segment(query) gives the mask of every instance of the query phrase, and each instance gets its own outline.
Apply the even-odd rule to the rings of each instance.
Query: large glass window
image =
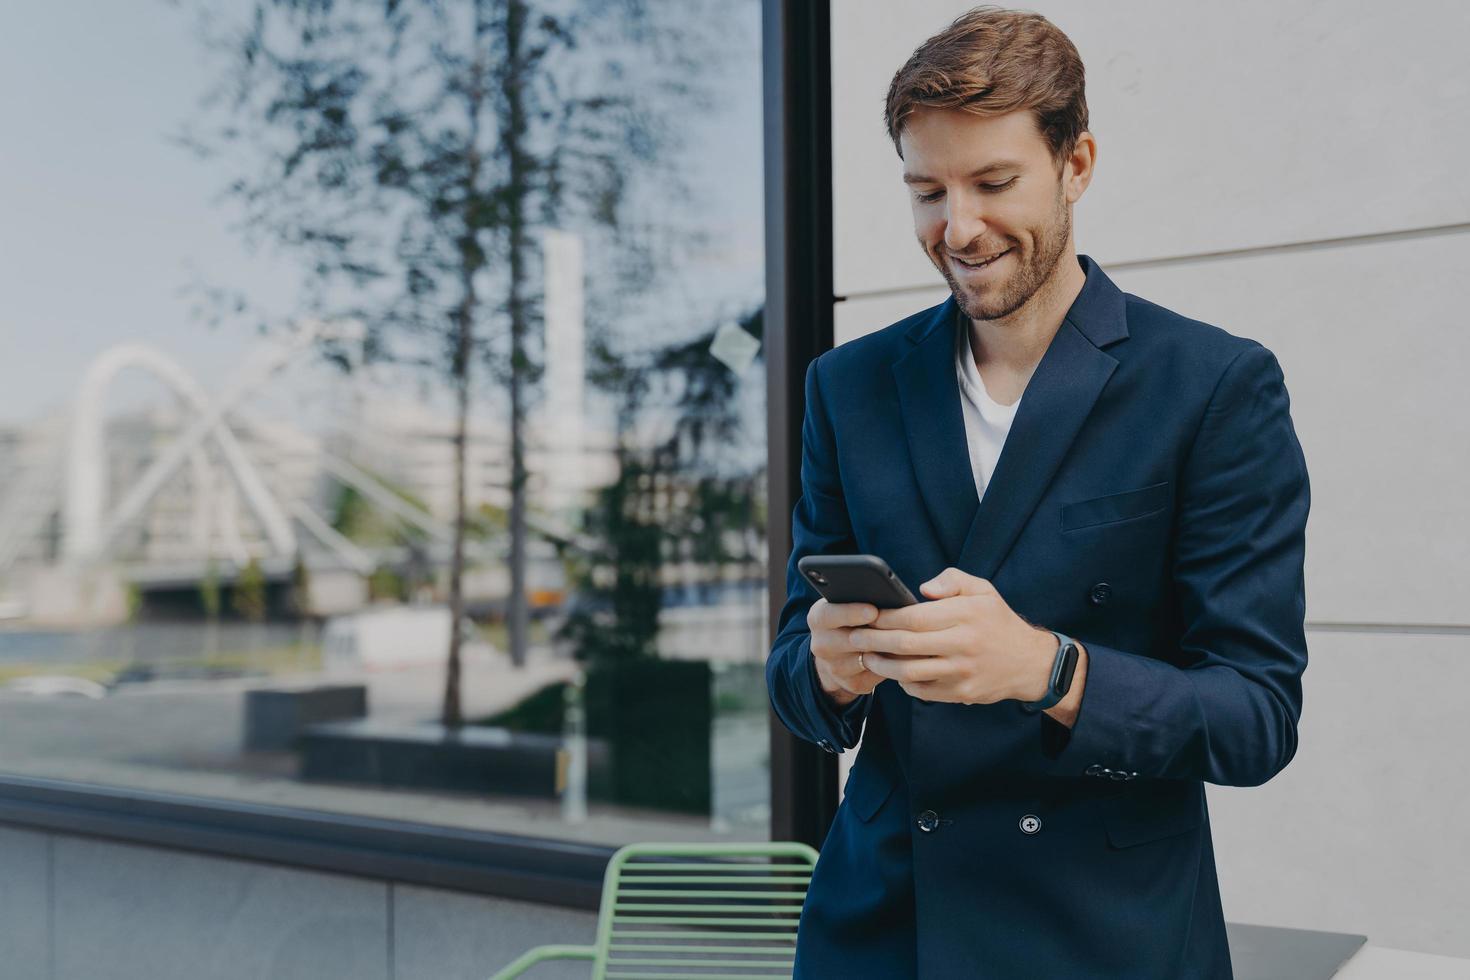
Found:
[[[5,145],[0,164],[0,772],[615,844],[642,839],[766,838],[769,824],[766,653],[762,168],[759,3],[403,2],[33,6],[9,14],[0,49]]]

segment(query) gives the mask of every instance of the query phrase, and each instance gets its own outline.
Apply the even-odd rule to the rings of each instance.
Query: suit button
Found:
[[[1105,772],[1104,767],[1098,764],[1092,764],[1085,770],[1085,774],[1091,776],[1097,776]]]
[[[1090,601],[1095,605],[1101,605],[1107,602],[1111,595],[1111,586],[1105,582],[1099,582],[1092,586],[1090,592]]]
[[[939,825],[939,818],[937,812],[930,810],[925,810],[918,816],[917,823],[920,829],[925,832],[931,832]]]
[[[835,750],[829,740],[821,739],[817,744],[826,751],[835,754]]]
[[[1022,832],[1028,835],[1032,835],[1038,832],[1041,828],[1041,821],[1036,815],[1027,814],[1022,817],[1019,823],[1019,826]]]
[[[1126,771],[1118,770],[1105,770],[1110,778],[1115,781],[1123,781],[1128,779],[1129,775]]]

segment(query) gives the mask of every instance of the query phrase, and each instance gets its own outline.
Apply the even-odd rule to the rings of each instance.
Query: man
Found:
[[[833,752],[862,743],[808,892],[797,939],[798,978],[1215,978],[1232,976],[1202,783],[1254,787],[1276,775],[1294,757],[1305,662],[1303,560],[1310,487],[1278,361],[1267,348],[1120,291],[1091,258],[1075,254],[1070,213],[1092,179],[1098,147],[1088,128],[1081,61],[1069,39],[1039,15],[979,8],[924,44],[894,78],[885,108],[921,246],[952,290],[945,302],[825,353],[807,368],[801,494],[794,511],[787,593],[766,671],[774,711],[790,731]],[[900,610],[826,602],[796,569],[805,554],[871,553],[882,556],[922,601]]]

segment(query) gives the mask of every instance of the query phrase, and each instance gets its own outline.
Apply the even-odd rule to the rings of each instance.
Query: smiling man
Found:
[[[1072,210],[1093,179],[1098,144],[1088,129],[1083,66],[1071,41],[1040,15],[978,7],[920,46],[893,79],[884,110],[921,248],[951,288],[948,300],[819,356],[807,369],[801,495],[795,508],[786,600],[766,669],[773,709],[788,730],[835,753],[862,744],[807,894],[797,938],[797,977],[1230,978],[1231,970],[1203,785],[1258,786],[1282,770],[1295,754],[1306,659],[1303,569],[1310,486],[1278,360],[1262,345],[1124,293],[1073,243]],[[823,600],[796,565],[806,554],[878,554],[925,601],[897,610]]]

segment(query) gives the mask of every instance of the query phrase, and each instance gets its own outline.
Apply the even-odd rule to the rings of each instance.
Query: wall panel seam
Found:
[[[1450,623],[1387,623],[1308,621],[1304,628],[1309,632],[1337,632],[1412,635],[1465,636],[1470,634],[1470,625]]]
[[[56,960],[57,932],[55,908],[56,904],[55,897],[55,835],[47,833],[45,837],[46,841],[46,865],[47,869],[46,880],[47,964],[47,973],[50,980],[56,980],[57,972]]]
[[[1158,257],[1110,261],[1099,257],[1098,262],[1109,272],[1139,270],[1208,263],[1222,260],[1338,248],[1470,233],[1470,222],[1450,224],[1274,244]],[[850,292],[834,297],[834,302],[892,296],[947,288],[943,282],[929,283]]]

